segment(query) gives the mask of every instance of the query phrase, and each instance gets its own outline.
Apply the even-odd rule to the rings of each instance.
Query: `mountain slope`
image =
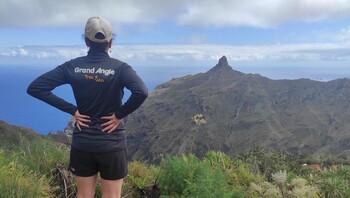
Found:
[[[340,79],[328,82],[319,82],[306,79],[292,80],[271,80],[256,74],[245,74],[234,70],[229,66],[226,57],[222,57],[217,65],[206,72],[174,79],[157,87],[150,95],[142,107],[130,116],[128,123],[128,134],[129,150],[133,159],[146,159],[150,160],[163,153],[172,154],[187,152],[193,147],[192,151],[200,157],[208,150],[220,150],[230,154],[236,154],[255,146],[262,146],[266,148],[306,155],[334,155],[347,157],[350,147],[350,136],[348,132],[350,128],[350,113],[349,109],[350,89],[350,81],[346,79]],[[203,114],[207,124],[199,126],[195,125],[191,118],[196,114]]]
[[[43,137],[32,130],[24,127],[16,126],[11,125],[5,122],[0,120],[0,149],[8,150],[9,149],[14,149],[18,147],[21,143],[21,141],[25,139],[26,140],[32,141],[38,139],[43,139]]]

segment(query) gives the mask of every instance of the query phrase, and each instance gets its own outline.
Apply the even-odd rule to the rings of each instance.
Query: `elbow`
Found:
[[[148,90],[147,90],[145,92],[144,90],[143,96],[145,100],[148,96]]]
[[[28,94],[33,97],[38,98],[40,94],[40,92],[34,87],[30,85],[27,89],[26,93],[27,91],[27,95]]]
[[[148,96],[148,90],[146,89],[138,89],[140,90],[135,90],[130,93],[132,93],[129,99],[137,101],[141,104],[145,101]]]
[[[27,91],[27,95],[28,94],[32,96],[35,95],[35,91],[33,90],[31,86],[30,85],[27,89],[26,93]]]
[[[139,94],[139,98],[140,97],[142,101],[145,101],[148,96],[148,91],[146,90],[142,92]]]

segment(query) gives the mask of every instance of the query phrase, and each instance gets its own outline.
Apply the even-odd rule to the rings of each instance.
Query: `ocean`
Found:
[[[64,129],[70,116],[30,96],[26,92],[26,90],[31,81],[41,74],[45,72],[45,70],[39,70],[27,69],[23,67],[14,67],[12,68],[1,69],[1,73],[0,84],[1,82],[0,91],[1,95],[0,100],[1,107],[0,112],[0,119],[11,124],[19,126],[24,126],[32,129],[39,133],[46,134],[50,132],[56,131]],[[70,86],[63,86],[56,90],[55,93],[61,95],[69,101],[73,101],[73,97],[69,92]]]

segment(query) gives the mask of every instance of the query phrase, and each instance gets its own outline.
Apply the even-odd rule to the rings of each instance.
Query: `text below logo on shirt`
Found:
[[[94,76],[85,74],[84,77],[86,79],[90,80],[94,80],[99,83],[103,83],[104,81],[104,79],[99,77],[100,76]]]
[[[104,74],[106,76],[110,75],[114,75],[115,73],[115,71],[111,69],[106,69],[98,68],[96,71],[95,67],[91,68],[82,68],[76,67],[74,70],[75,73],[90,74]]]

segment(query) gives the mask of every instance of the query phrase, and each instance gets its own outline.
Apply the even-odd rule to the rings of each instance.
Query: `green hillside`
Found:
[[[122,193],[123,197],[140,198],[173,197],[234,198],[238,197],[257,198],[263,198],[280,197],[284,198],[301,197],[350,197],[350,185],[349,181],[350,167],[338,164],[336,168],[331,169],[326,163],[321,163],[322,170],[313,170],[302,168],[301,164],[305,162],[297,156],[273,151],[268,152],[256,147],[248,151],[232,157],[221,152],[209,151],[199,158],[190,153],[177,156],[159,156],[159,165],[136,161],[129,162],[129,175],[125,180]],[[12,126],[4,122],[0,122],[0,136],[1,140],[0,157],[0,198],[24,198],[57,197],[71,198],[76,197],[75,183],[71,174],[66,171],[68,159],[68,149],[65,145],[51,140],[46,136],[38,135],[33,131],[24,127]],[[195,116],[193,122],[198,126],[205,124],[202,115]],[[95,197],[101,197],[99,185]]]

